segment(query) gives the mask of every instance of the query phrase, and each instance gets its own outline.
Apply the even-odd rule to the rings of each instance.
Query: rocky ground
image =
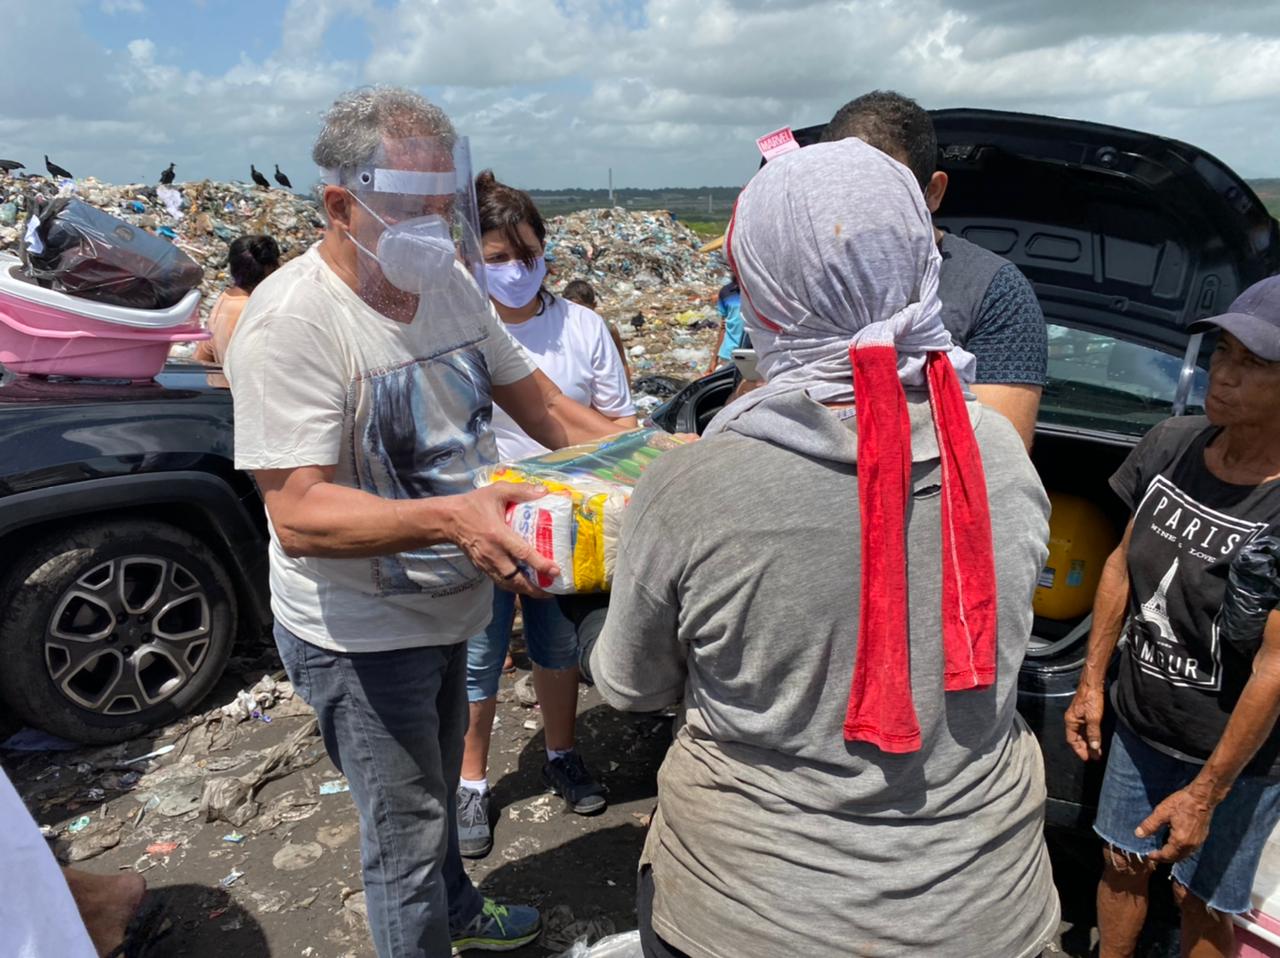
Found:
[[[3,753],[4,765],[63,860],[94,872],[136,871],[165,896],[174,927],[161,954],[199,958],[228,955],[321,958],[371,957],[363,910],[356,815],[342,778],[324,755],[310,710],[292,695],[269,654],[253,664],[241,659],[214,700],[228,703],[152,736],[109,749]],[[479,887],[495,899],[537,904],[548,924],[541,941],[516,955],[559,955],[579,939],[634,927],[634,872],[656,792],[654,774],[670,738],[669,721],[620,715],[602,704],[593,691],[582,690],[580,744],[610,788],[611,806],[593,819],[569,815],[540,782],[543,748],[539,710],[519,704],[512,689],[519,674],[504,677],[490,771],[500,812],[494,852],[468,867]],[[262,782],[248,801],[247,788]]]
[[[372,958],[363,909],[356,816],[343,780],[323,753],[309,708],[292,696],[271,650],[264,647],[256,657],[237,659],[213,701],[226,703],[152,735],[114,748],[2,753],[5,766],[62,859],[94,872],[137,871],[165,898],[173,927],[161,954],[194,958],[240,955],[250,958]],[[537,904],[547,920],[541,940],[514,954],[521,956],[561,956],[576,941],[634,928],[634,874],[649,818],[656,801],[656,772],[670,739],[670,723],[660,718],[622,715],[605,706],[593,690],[582,689],[579,738],[584,752],[610,789],[610,807],[593,819],[571,815],[542,786],[543,740],[538,709],[522,704],[515,686],[528,663],[517,657],[522,670],[503,679],[490,775],[501,810],[493,853],[467,868],[484,893],[503,900]],[[1085,842],[1052,836],[1065,919],[1060,954],[1086,956],[1092,944],[1090,909],[1098,853]]]

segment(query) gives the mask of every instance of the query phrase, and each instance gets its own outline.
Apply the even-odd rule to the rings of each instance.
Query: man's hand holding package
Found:
[[[519,574],[519,563],[525,563],[535,571],[555,575],[559,571],[554,562],[542,556],[505,524],[505,512],[509,502],[527,501],[547,494],[541,487],[503,483],[459,495],[395,501],[334,483],[334,466],[305,466],[292,469],[258,470],[254,473],[284,553],[297,557],[356,558],[392,554],[450,541],[459,545],[478,568],[506,589],[534,596],[544,595]]]
[[[497,483],[464,495],[453,497],[453,512],[448,537],[463,549],[476,567],[493,579],[498,586],[507,590],[535,597],[547,597],[546,593],[534,587],[520,571],[524,566],[553,577],[559,574],[559,567],[554,561],[542,555],[529,543],[508,526],[505,519],[508,503],[532,501],[548,494],[542,487],[519,483]]]

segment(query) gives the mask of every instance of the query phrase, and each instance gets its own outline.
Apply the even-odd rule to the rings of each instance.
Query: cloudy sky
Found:
[[[781,126],[821,123],[845,100],[874,87],[900,89],[930,107],[973,106],[1047,113],[1135,127],[1191,141],[1215,153],[1246,176],[1280,175],[1280,4],[1272,0],[1126,0],[572,0],[0,0],[0,155],[42,168],[44,152],[76,174],[116,181],[151,181],[172,160],[180,178],[247,179],[250,161],[267,170],[277,161],[299,186],[315,180],[309,154],[322,109],[345,88],[372,82],[408,84],[444,105],[471,140],[474,159],[508,181],[536,188],[604,186],[610,166],[617,186],[740,185],[755,167],[754,137]]]

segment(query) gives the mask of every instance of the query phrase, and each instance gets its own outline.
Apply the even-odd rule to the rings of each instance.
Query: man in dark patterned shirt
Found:
[[[972,389],[979,400],[1009,418],[1030,448],[1047,367],[1047,336],[1044,317],[1031,285],[1012,262],[957,236],[936,229],[942,262],[939,284],[944,324],[960,344],[977,357],[977,377]],[[822,136],[823,142],[857,137],[909,167],[922,187],[929,210],[936,214],[948,185],[948,174],[937,170],[937,140],[931,117],[915,101],[892,91],[874,91],[849,102],[836,113]]]

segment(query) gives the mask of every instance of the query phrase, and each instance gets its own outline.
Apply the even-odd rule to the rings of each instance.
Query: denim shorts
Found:
[[[494,589],[493,618],[485,632],[468,640],[467,693],[469,702],[482,701],[496,696],[514,622],[516,594],[502,589]],[[555,599],[534,599],[521,597],[525,641],[531,660],[542,669],[565,669],[578,666],[578,641],[575,627],[564,615]]]
[[[1238,915],[1250,910],[1252,885],[1266,842],[1280,819],[1280,780],[1255,776],[1241,776],[1214,812],[1206,842],[1199,850],[1173,866],[1172,878],[1215,911]],[[1103,840],[1118,850],[1144,856],[1161,848],[1168,836],[1167,829],[1146,838],[1138,838],[1133,832],[1166,797],[1190,784],[1200,770],[1199,765],[1182,761],[1153,748],[1119,722],[1110,746],[1094,829]]]

